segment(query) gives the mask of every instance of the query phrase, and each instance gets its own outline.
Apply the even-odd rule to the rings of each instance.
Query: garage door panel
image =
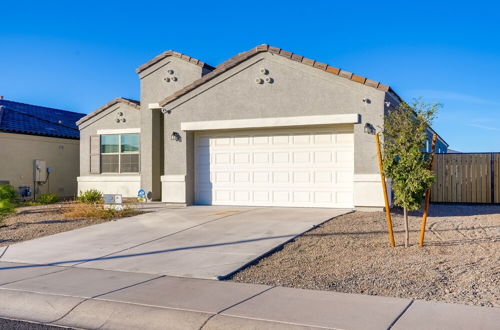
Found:
[[[195,199],[198,204],[267,206],[352,207],[353,151],[353,133],[345,130],[339,132],[334,128],[325,128],[317,129],[307,129],[256,131],[258,132],[233,132],[213,134],[197,134],[195,146]]]
[[[284,172],[276,171],[278,172],[273,172],[273,183],[278,184],[284,184],[289,185],[290,183],[290,174],[288,171]]]

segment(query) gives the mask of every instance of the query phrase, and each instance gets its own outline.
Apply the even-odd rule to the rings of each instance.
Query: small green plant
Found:
[[[0,185],[0,225],[2,224],[4,220],[7,215],[15,212],[15,206],[12,204],[15,202],[16,198],[16,194],[15,190],[13,186],[6,184],[8,185]]]
[[[383,135],[384,139],[383,156],[383,169],[385,176],[391,179],[394,192],[394,204],[403,208],[405,225],[405,247],[409,246],[408,211],[418,210],[421,206],[425,192],[430,187],[434,180],[434,173],[429,168],[429,157],[425,151],[426,141],[428,137],[428,130],[436,113],[440,106],[439,104],[426,104],[417,99],[412,105],[403,103],[388,113],[385,119]]]
[[[13,204],[9,201],[5,199],[1,200],[0,201],[0,225],[2,224],[6,216],[15,212],[15,208]]]
[[[15,189],[12,185],[6,184],[2,185],[0,185],[0,200],[7,200],[11,202],[13,202],[14,201],[16,197],[16,193]]]
[[[87,204],[93,204],[102,203],[103,199],[103,195],[100,191],[93,189],[92,189],[84,191],[80,191],[80,193],[77,199],[79,202]]]
[[[55,203],[59,201],[59,197],[55,194],[50,194],[50,193],[48,194],[43,194],[39,196],[38,195],[37,202],[38,202],[42,204],[51,204]]]

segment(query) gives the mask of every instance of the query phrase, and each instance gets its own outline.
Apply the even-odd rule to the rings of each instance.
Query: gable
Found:
[[[237,67],[248,60],[255,56],[263,53],[267,53],[279,56],[285,59],[303,64],[314,68],[355,82],[361,84],[393,94],[396,98],[401,99],[392,90],[389,86],[383,84],[352,73],[347,71],[336,68],[331,66],[281,49],[264,44],[237,55],[217,66],[215,70],[209,73],[196,81],[164,99],[158,104],[162,107],[171,102],[187,94],[222,74],[227,71]]]
[[[139,104],[125,99],[115,99],[104,106],[99,108],[85,117],[77,123],[79,125],[79,129],[81,130],[90,126],[105,129],[117,129],[134,127],[132,128],[140,127],[140,108]]]
[[[175,111],[184,109],[196,112],[200,109],[205,112],[224,113],[225,119],[230,119],[236,113],[247,112],[247,117],[251,118],[257,116],[268,117],[278,114],[300,116],[306,114],[347,113],[359,113],[363,103],[363,98],[368,98],[373,101],[377,100],[379,109],[383,109],[384,92],[302,64],[297,62],[288,60],[271,53],[262,53],[227,71],[212,80],[165,106],[165,108]]]
[[[139,75],[140,79],[141,97],[141,101],[146,105],[149,103],[158,102],[166,96],[170,95],[203,76],[203,69],[200,67],[173,56],[169,56],[154,64],[143,71]]]

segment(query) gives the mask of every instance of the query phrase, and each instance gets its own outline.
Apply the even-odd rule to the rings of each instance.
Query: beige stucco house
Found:
[[[170,203],[188,204],[365,208],[381,208],[383,204],[373,130],[383,126],[384,113],[401,102],[401,98],[387,85],[269,45],[261,45],[237,55],[214,68],[194,58],[172,51],[161,54],[137,69],[141,85],[140,101],[117,98],[78,121],[81,134],[80,174],[78,184],[80,190],[95,188],[107,193],[119,193],[129,197],[136,196],[138,189],[146,190],[152,199]],[[445,151],[447,143],[439,138],[440,147]]]
[[[56,194],[61,197],[74,197],[77,193],[77,186],[76,179],[79,173],[79,131],[75,123],[85,114],[16,102],[0,98],[0,154],[3,158],[0,162],[0,184],[11,184],[17,191],[21,187],[28,187],[31,192],[30,199],[40,194],[51,193]]]

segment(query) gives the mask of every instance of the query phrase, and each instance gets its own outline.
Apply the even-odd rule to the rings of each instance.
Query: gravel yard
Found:
[[[10,245],[19,242],[75,229],[108,221],[111,219],[102,219],[80,218],[72,219],[68,218],[64,215],[65,211],[72,207],[75,203],[67,202],[47,205],[20,207],[16,209],[16,214],[8,215],[0,226],[0,246]]]
[[[440,301],[487,306],[500,306],[500,205],[431,205],[424,249],[417,246],[422,213],[414,213],[410,218],[410,237],[411,247],[404,249],[403,242],[404,231],[402,213],[392,212],[397,248],[389,248],[385,216],[383,212],[356,212],[336,218],[285,245],[283,249],[263,259],[233,276],[233,281],[343,292]]]

